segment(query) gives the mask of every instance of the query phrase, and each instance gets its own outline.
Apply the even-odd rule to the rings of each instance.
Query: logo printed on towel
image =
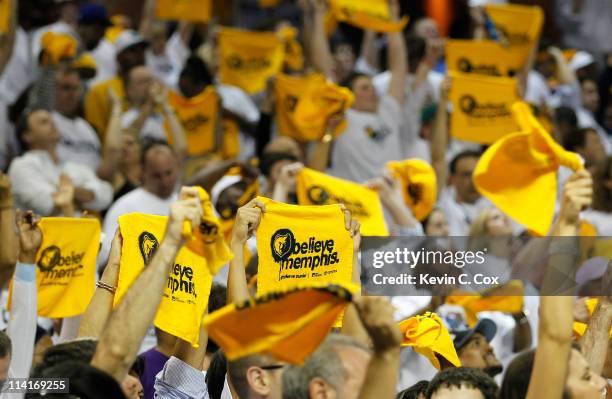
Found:
[[[529,35],[525,32],[510,32],[507,28],[496,23],[496,29],[505,37],[506,37],[510,45],[525,45],[530,43],[530,39]]]
[[[39,260],[37,263],[39,270],[44,273],[44,279],[60,279],[78,276],[77,271],[83,268],[81,263],[85,253],[76,253],[73,251],[67,256],[62,256],[60,248],[54,245],[52,245],[45,248],[42,252]],[[63,284],[56,281],[53,284]]]
[[[340,262],[338,253],[335,249],[335,242],[333,239],[323,240],[318,240],[314,237],[309,237],[308,242],[298,242],[295,237],[292,231],[288,229],[279,229],[272,235],[270,244],[274,261],[280,263],[279,274],[279,281],[289,278],[304,278],[306,275],[291,273],[294,271],[307,268],[311,270],[313,278],[337,272],[336,270],[331,270],[320,273],[313,271],[321,266],[329,266]]]
[[[159,246],[159,242],[155,236],[151,232],[144,231],[139,235],[138,240],[140,252],[143,258],[145,266],[149,264]]]
[[[489,118],[510,116],[510,112],[503,102],[499,103],[488,102],[479,104],[473,96],[469,95],[465,95],[460,98],[459,103],[461,110],[466,114],[474,118]]]
[[[203,221],[199,226],[199,230],[202,235],[202,238],[205,244],[212,244],[216,242],[217,238],[218,231],[218,227],[211,223]]]
[[[271,245],[272,253],[273,257],[276,262],[281,262],[286,260],[290,254],[292,247],[295,242],[295,238],[292,232],[288,229],[281,229],[276,231],[273,235],[271,239]]]
[[[257,58],[243,59],[240,55],[236,54],[230,54],[227,59],[227,64],[230,69],[247,70],[264,70],[270,67],[271,63],[270,59],[264,58]]]
[[[462,57],[457,60],[457,69],[462,72],[467,73],[473,73],[489,75],[496,76],[502,76],[502,74],[499,70],[497,65],[491,64],[489,65],[485,64],[481,64],[473,65],[466,57]]]
[[[362,203],[358,201],[352,201],[337,195],[330,195],[324,187],[318,185],[314,185],[308,189],[307,193],[308,197],[313,204],[317,205],[336,204],[342,204],[350,211],[352,215],[359,217],[369,217],[370,215]]]

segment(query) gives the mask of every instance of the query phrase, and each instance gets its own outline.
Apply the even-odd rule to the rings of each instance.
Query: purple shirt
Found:
[[[154,394],[155,390],[154,387],[156,375],[162,370],[169,357],[158,351],[154,348],[142,353],[140,357],[144,359],[144,369],[140,378],[141,383],[144,389],[144,395],[145,399],[154,399]]]

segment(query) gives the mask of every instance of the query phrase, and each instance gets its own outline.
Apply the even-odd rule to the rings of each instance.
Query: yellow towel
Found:
[[[546,235],[552,225],[557,189],[557,170],[562,164],[575,171],[583,168],[580,155],[565,150],[543,129],[531,112],[529,105],[523,102],[517,102],[512,107],[513,113],[522,131],[505,136],[495,143],[482,155],[474,171],[473,180],[477,190],[497,207],[516,221],[539,235]]]
[[[159,309],[156,315],[154,323],[160,329],[191,343],[192,345],[197,346],[202,318],[204,311],[208,304],[208,299],[212,283],[212,276],[207,265],[207,260],[184,246],[179,252],[173,265],[170,270]],[[136,213],[131,213],[118,217],[119,226],[123,239],[118,285],[114,300],[115,306],[119,303],[133,282],[152,259],[164,236],[168,217]]]
[[[461,364],[455,349],[451,336],[438,315],[427,311],[424,315],[418,315],[402,321],[399,325],[403,338],[401,345],[403,347],[407,346],[411,347],[419,354],[426,357],[436,369],[441,370],[439,355],[456,367],[460,367]]]
[[[472,327],[478,322],[477,314],[484,311],[498,311],[513,314],[522,311],[524,299],[524,286],[521,280],[512,280],[503,286],[495,288],[481,294],[469,293],[456,291],[446,298],[446,303],[454,305],[460,305],[465,309],[467,322]]]
[[[338,283],[351,283],[353,259],[353,241],[345,225],[344,214],[339,205],[306,206],[282,204],[263,197],[257,197],[267,206],[257,233],[257,245],[259,260],[257,293],[263,294],[301,284],[311,284],[315,282]]]
[[[73,36],[66,34],[55,33],[48,30],[41,38],[41,47],[43,51],[42,65],[55,65],[63,60],[75,57],[77,49],[77,43]]]
[[[276,78],[275,84],[276,106],[276,120],[278,124],[280,133],[301,141],[314,141],[319,140],[324,136],[327,122],[332,115],[345,112],[353,103],[354,97],[350,90],[327,81],[322,74],[311,74],[303,76],[291,76],[280,73]],[[336,137],[346,129],[347,122],[345,118],[334,131]]]
[[[336,21],[345,22],[363,29],[367,29],[379,32],[401,32],[409,20],[405,15],[400,21],[395,22],[391,21],[389,11],[387,0],[330,0],[330,9]]]
[[[97,219],[83,218],[47,217],[41,219],[39,226],[42,232],[43,239],[36,257],[36,267],[38,306],[38,316],[53,318],[73,317],[84,313],[94,292],[95,287],[96,261],[100,243],[100,225]],[[7,307],[10,309],[10,294]]]
[[[239,87],[251,95],[263,90],[268,79],[281,71],[285,55],[284,44],[275,32],[260,32],[241,30],[229,28],[222,28],[219,34],[220,68],[219,72],[221,82]]]
[[[508,134],[516,131],[518,126],[512,116],[511,109],[512,104],[519,99],[515,80],[507,77],[494,77],[448,72],[452,79],[451,90],[449,96],[453,109],[450,126],[452,136],[458,139],[480,143],[489,144]]]
[[[540,34],[544,19],[544,14],[540,6],[529,6],[513,4],[487,4],[485,7],[486,12],[490,17],[498,30],[508,39],[508,51],[510,55],[509,59],[511,64],[510,67],[515,70],[521,69],[525,64],[532,48],[536,43]]]
[[[285,54],[284,63],[287,68],[297,71],[302,70],[304,66],[304,60],[302,47],[296,39],[299,31],[295,28],[290,26],[284,26],[276,32],[285,45]]]
[[[400,180],[403,188],[404,199],[406,203],[410,208],[415,218],[421,221],[427,217],[435,205],[437,194],[437,180],[435,172],[429,163],[419,159],[408,159],[403,161],[393,161],[387,163],[387,168],[393,172]]]
[[[11,2],[8,0],[2,0],[0,3],[0,34],[5,34],[8,32],[9,28],[12,10],[11,7]]]
[[[497,42],[489,40],[447,40],[445,44],[445,51],[448,70],[458,72],[494,76],[508,76],[509,71],[514,69],[510,67],[511,61],[511,55],[509,51]]]
[[[330,331],[336,319],[351,300],[358,287],[352,284],[330,284],[321,283],[302,285],[283,290],[270,292],[239,304],[231,304],[205,317],[204,323],[210,336],[223,350],[229,361],[245,356],[255,354],[269,354],[279,360],[294,364],[301,364],[307,356],[315,350]]]
[[[298,201],[299,205],[314,205],[343,204],[350,211],[352,216],[361,223],[361,234],[368,236],[389,236],[382,208],[378,195],[375,191],[356,183],[327,175],[305,167],[297,176],[296,183]]]
[[[210,21],[212,9],[212,0],[158,0],[157,5],[157,15],[159,19],[172,20],[181,20],[197,22],[205,22]]]

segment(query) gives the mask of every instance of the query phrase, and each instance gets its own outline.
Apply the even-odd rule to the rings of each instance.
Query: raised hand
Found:
[[[32,264],[35,263],[36,254],[42,242],[42,233],[38,225],[40,218],[31,211],[28,211],[24,213],[18,211],[16,217],[19,234],[19,261],[23,263],[28,263]]]
[[[243,245],[254,233],[257,229],[261,221],[262,214],[265,212],[265,205],[260,201],[256,199],[253,199],[239,209],[238,209],[232,233],[231,245]]]

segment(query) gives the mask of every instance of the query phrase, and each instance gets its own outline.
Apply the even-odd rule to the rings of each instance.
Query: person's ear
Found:
[[[332,388],[328,385],[324,379],[320,377],[315,377],[310,381],[309,386],[309,397],[312,399],[331,399],[335,398]]]
[[[270,382],[268,376],[264,370],[258,367],[253,366],[248,368],[246,374],[248,383],[251,389],[260,395],[265,396],[270,395]]]

